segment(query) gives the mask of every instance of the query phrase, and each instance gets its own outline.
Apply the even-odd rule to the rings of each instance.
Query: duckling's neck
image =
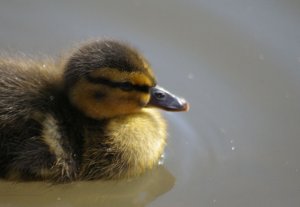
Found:
[[[135,114],[119,116],[105,121],[104,127],[94,127],[96,128],[87,127],[84,134],[85,143],[83,155],[83,167],[82,174],[86,179],[107,178],[118,178],[135,176],[143,173],[146,169],[150,169],[157,164],[163,152],[166,142],[166,124],[164,120],[156,109],[145,109]]]

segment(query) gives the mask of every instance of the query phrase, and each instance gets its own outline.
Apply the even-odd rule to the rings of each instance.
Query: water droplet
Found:
[[[54,96],[50,96],[49,98],[51,102],[52,101],[54,100]]]
[[[164,163],[165,156],[166,155],[162,154],[158,162],[158,165],[163,165]]]
[[[57,200],[60,201],[61,199],[61,197],[57,197]]]
[[[232,140],[231,138],[230,143],[233,144],[234,142],[233,138]]]
[[[193,73],[189,73],[188,75],[188,79],[194,79],[194,74]]]
[[[236,149],[233,145],[231,148],[232,152],[233,151]]]
[[[41,66],[44,68],[47,66],[44,64]]]

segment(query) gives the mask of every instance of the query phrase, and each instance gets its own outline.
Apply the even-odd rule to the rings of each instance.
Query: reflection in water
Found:
[[[22,183],[0,182],[0,206],[83,206],[87,204],[90,206],[132,206],[141,207],[145,206],[154,200],[172,189],[176,179],[171,175],[169,171],[162,166],[159,167],[147,173],[143,176],[127,181],[107,181],[75,182],[70,184],[52,185],[40,182]]]

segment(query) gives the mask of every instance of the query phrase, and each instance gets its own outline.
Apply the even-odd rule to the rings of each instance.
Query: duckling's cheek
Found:
[[[90,117],[95,118],[99,118],[99,113],[101,112],[98,112],[97,108],[99,108],[100,102],[100,100],[104,99],[105,95],[105,91],[99,91],[99,87],[96,85],[91,84],[87,81],[82,79],[83,80],[80,80],[73,86],[68,95],[69,97],[70,102],[77,108],[87,116]]]
[[[131,91],[129,92],[123,92],[122,96],[116,97],[115,100],[118,100],[120,105],[121,104],[126,105],[128,111],[130,112],[130,110],[134,112],[141,109],[146,106],[150,99],[150,95],[146,93],[135,91]]]
[[[110,88],[106,86],[95,85],[90,83],[85,80],[81,80],[76,83],[72,89],[69,94],[69,98],[72,104],[87,116],[96,119],[109,118],[138,111],[141,107],[138,105],[136,100],[129,96],[127,92],[122,91],[119,89]]]
[[[98,119],[115,117],[115,116],[127,114],[134,113],[142,109],[149,101],[150,95],[146,93],[137,91],[124,91],[118,88],[113,88],[108,86],[97,84],[93,84],[84,79],[80,80],[74,85],[69,93],[69,98],[71,103],[82,112],[87,116],[93,118]]]

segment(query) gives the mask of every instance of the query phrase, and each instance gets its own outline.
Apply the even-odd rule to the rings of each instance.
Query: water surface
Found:
[[[190,113],[164,113],[169,122],[169,138],[163,166],[143,176],[129,181],[109,182],[80,182],[64,185],[51,185],[39,182],[25,183],[0,182],[0,206],[169,206],[212,206],[233,207],[262,206],[266,207],[299,206],[300,200],[300,59],[300,2],[293,0],[280,1],[274,0],[248,1],[244,0],[193,0],[181,1],[161,0],[143,1],[139,0],[109,1],[88,0],[84,1],[63,0],[58,2],[28,0],[10,1],[0,2],[0,49],[12,53],[20,51],[32,55],[50,55],[57,56],[77,42],[91,37],[110,36],[127,40],[144,52],[152,64],[160,84],[172,91],[187,98],[191,104]]]

